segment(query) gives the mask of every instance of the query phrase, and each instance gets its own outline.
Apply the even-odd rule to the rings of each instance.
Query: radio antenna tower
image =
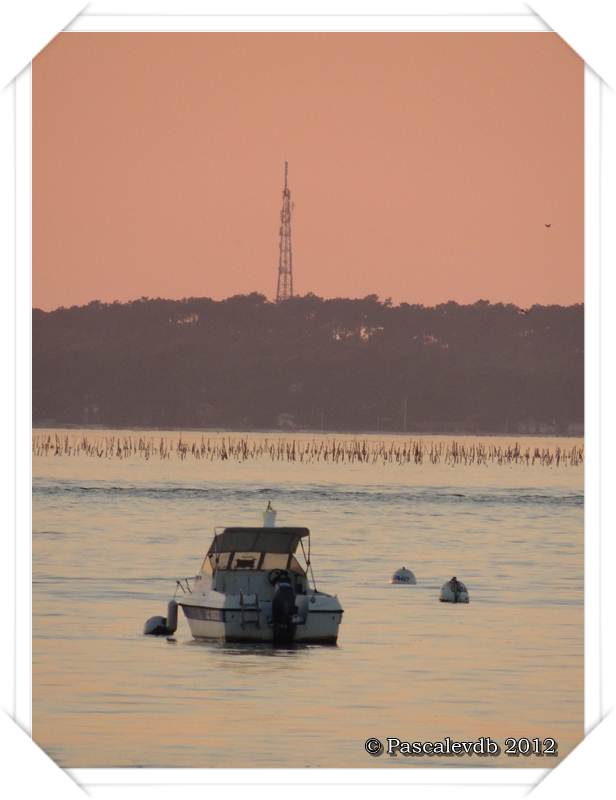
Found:
[[[283,197],[280,216],[281,224],[279,234],[279,252],[278,275],[276,302],[281,302],[293,297],[292,247],[291,232],[291,214],[292,208],[290,191],[288,187],[288,162],[285,161]]]

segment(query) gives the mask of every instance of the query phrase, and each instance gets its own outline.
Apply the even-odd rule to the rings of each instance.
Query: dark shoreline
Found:
[[[255,434],[277,436],[329,436],[333,435],[348,436],[380,436],[412,438],[430,436],[462,436],[492,438],[512,437],[537,438],[555,438],[584,439],[584,434],[560,433],[496,432],[470,431],[461,429],[449,430],[394,431],[364,430],[328,430],[301,428],[287,429],[276,428],[274,429],[222,428],[179,427],[173,426],[164,427],[138,426],[129,425],[122,427],[93,424],[55,423],[46,424],[36,423],[32,425],[33,432],[43,430],[77,430],[118,432],[123,431],[146,432],[155,432],[200,433],[214,435],[250,435]]]

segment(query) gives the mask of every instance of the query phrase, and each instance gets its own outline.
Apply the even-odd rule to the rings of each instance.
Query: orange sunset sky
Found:
[[[433,304],[449,300],[568,304],[583,301],[583,61],[555,34],[539,33],[64,33],[55,38],[35,60],[33,70],[33,305],[45,309],[84,303],[149,297],[224,296],[255,291],[275,296],[283,160],[289,159],[290,186],[295,206],[293,225],[295,291],[300,294],[359,297],[372,293],[401,302]]]

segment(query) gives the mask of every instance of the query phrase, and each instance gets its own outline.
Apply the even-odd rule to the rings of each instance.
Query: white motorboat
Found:
[[[181,607],[194,638],[223,640],[229,642],[317,643],[332,644],[336,643],[343,610],[337,597],[318,591],[315,586],[310,560],[310,531],[303,527],[273,527],[228,527],[216,531],[198,575],[177,584],[185,591],[177,601],[171,601],[167,618],[155,617],[147,622],[144,632],[161,635],[174,633],[177,625],[177,606]],[[304,567],[295,554],[299,546],[303,555]],[[307,575],[311,572],[312,586]]]

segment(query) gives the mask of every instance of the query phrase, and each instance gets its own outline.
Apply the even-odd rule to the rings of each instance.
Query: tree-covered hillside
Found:
[[[528,309],[482,301],[467,306],[451,302],[434,307],[380,302],[375,295],[360,299],[322,299],[310,294],[275,305],[258,293],[215,301],[208,298],[191,298],[179,301],[147,298],[125,304],[92,302],[88,306],[57,309],[53,312],[33,311],[33,424],[98,424],[109,426],[264,428],[290,427],[335,430],[458,430],[508,432],[564,432],[577,430],[583,418],[583,306],[534,306]]]

